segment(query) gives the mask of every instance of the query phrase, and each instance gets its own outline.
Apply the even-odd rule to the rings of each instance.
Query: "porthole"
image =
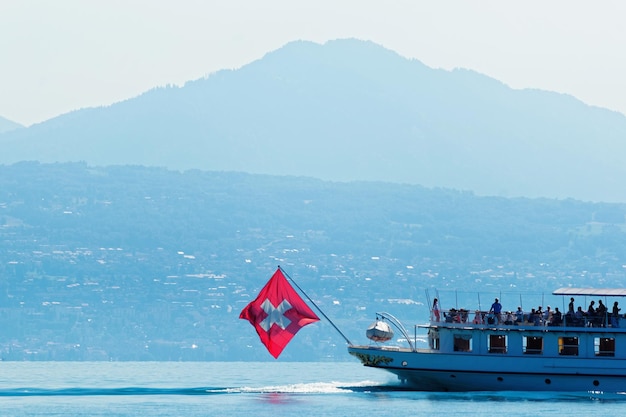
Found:
[[[598,380],[594,380],[593,383],[593,385],[597,387],[600,384]]]
[[[498,377],[497,379],[500,383],[501,381],[502,383],[503,379],[502,377]]]
[[[549,385],[550,383],[551,385],[551,380],[548,378],[546,378],[545,381],[545,383]]]
[[[403,361],[402,364],[402,366],[406,367],[408,365],[407,361]]]
[[[456,375],[452,374],[449,376],[452,378],[456,378]]]

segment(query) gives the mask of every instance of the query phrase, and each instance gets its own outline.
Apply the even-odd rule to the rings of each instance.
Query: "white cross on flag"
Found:
[[[308,306],[291,286],[279,267],[274,274],[260,292],[256,299],[248,304],[240,313],[240,319],[248,320],[256,330],[262,342],[274,358],[278,357],[289,342],[302,327],[320,320],[317,316]]]

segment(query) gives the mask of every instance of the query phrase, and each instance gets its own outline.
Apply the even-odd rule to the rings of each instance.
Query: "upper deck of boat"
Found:
[[[489,323],[485,322],[481,323],[476,323],[471,320],[465,322],[461,321],[437,321],[433,320],[425,325],[419,325],[418,327],[459,329],[470,330],[514,331],[526,331],[559,332],[568,331],[596,333],[604,332],[615,333],[626,333],[626,319],[622,319],[617,322],[617,325],[611,324],[611,319],[609,316],[603,325],[595,319],[584,318],[582,322],[568,323],[566,319],[562,323],[557,325],[540,321],[539,324],[527,321],[508,323],[503,322],[497,323]]]
[[[452,309],[440,311],[438,321],[432,309],[430,324],[418,327],[445,328],[508,331],[533,331],[558,332],[569,331],[597,333],[597,332],[626,333],[626,317],[622,314],[614,315],[612,310],[608,306],[602,314],[590,315],[584,310],[577,314],[569,311],[565,313],[560,312],[556,309],[549,312],[532,310],[528,312],[503,311],[499,314],[482,310]],[[608,300],[610,298],[626,297],[626,289],[610,288],[576,288],[565,287],[556,290],[551,294],[568,298],[582,296]]]

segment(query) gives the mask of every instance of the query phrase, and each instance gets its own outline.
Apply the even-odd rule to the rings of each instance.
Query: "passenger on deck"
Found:
[[[574,323],[575,319],[575,313],[572,313],[568,311],[563,317],[563,318],[565,325],[570,325]]]
[[[433,303],[432,310],[434,318],[435,321],[438,322],[440,321],[440,312],[439,308],[438,299],[436,298],[434,298]]]
[[[514,317],[512,312],[510,311],[509,310],[506,314],[504,322],[505,325],[513,325],[514,323]]]
[[[602,299],[598,300],[598,308],[596,309],[597,323],[600,327],[606,327],[607,321],[607,309],[605,305],[603,304]]]
[[[459,312],[460,323],[467,323],[468,321],[469,315],[469,311],[465,309],[460,309]]]
[[[562,315],[562,313],[560,312],[558,307],[555,307],[555,310],[553,314],[551,322],[549,325],[554,326],[561,326],[563,322]]]
[[[611,324],[612,327],[619,327],[619,311],[622,309],[618,307],[618,303],[619,302],[615,301],[612,309]]]
[[[585,312],[583,311],[581,306],[578,306],[577,311],[575,312],[573,325],[576,326],[583,326],[584,324],[585,316]]]
[[[475,316],[473,320],[473,323],[476,324],[483,324],[483,317],[481,312],[479,311],[481,310],[476,310],[475,312]]]
[[[588,308],[586,316],[588,325],[591,327],[594,323],[596,319],[596,310],[594,306],[596,302],[592,300],[589,305]]]
[[[461,310],[455,310],[454,317],[453,321],[456,323],[461,323],[462,313],[461,315]]]
[[[570,302],[568,306],[568,312],[565,314],[571,314],[572,316],[575,314],[574,299],[572,296],[570,299]]]
[[[544,325],[548,325],[551,323],[552,319],[553,313],[550,306],[548,305],[544,313],[543,314],[543,319]]]
[[[535,313],[535,317],[533,317],[533,322],[535,326],[538,326],[542,324],[543,320],[543,314],[544,314],[542,306],[538,306],[538,307]]]
[[[515,322],[518,324],[522,324],[524,320],[524,313],[521,307],[522,306],[518,306],[517,310],[515,314],[516,317]]]
[[[460,322],[460,319],[458,311],[454,308],[451,308],[449,311],[447,316],[446,317],[446,322],[456,322],[456,323]]]
[[[495,319],[498,325],[501,321],[501,312],[502,306],[500,303],[498,298],[495,298],[495,300],[491,307],[491,308],[488,313],[493,313],[495,317]]]

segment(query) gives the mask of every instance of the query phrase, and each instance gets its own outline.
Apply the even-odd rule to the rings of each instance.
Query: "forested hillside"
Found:
[[[249,324],[238,319],[239,312],[255,295],[280,264],[351,338],[358,340],[378,309],[394,311],[404,320],[426,319],[424,288],[503,291],[513,288],[547,293],[562,285],[623,286],[626,261],[626,206],[565,200],[481,197],[466,192],[378,182],[330,182],[302,177],[285,177],[194,170],[182,172],[136,166],[92,166],[82,163],[48,164],[27,162],[0,166],[0,341],[3,359],[189,360],[262,359],[268,358]],[[282,355],[286,360],[345,358],[344,342],[326,322],[304,328]]]

